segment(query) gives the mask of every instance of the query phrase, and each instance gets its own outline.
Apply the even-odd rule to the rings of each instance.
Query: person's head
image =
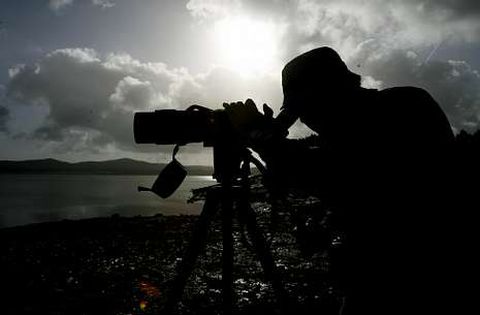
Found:
[[[328,47],[321,47],[309,51],[296,57],[286,64],[282,72],[282,82],[284,97],[282,109],[302,114],[311,106],[316,106],[323,101],[330,102],[334,99],[340,96],[360,88],[360,83],[361,77],[349,70],[336,51]]]

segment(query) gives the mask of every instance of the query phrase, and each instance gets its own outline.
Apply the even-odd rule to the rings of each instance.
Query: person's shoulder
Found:
[[[394,87],[381,90],[379,93],[382,97],[389,97],[403,99],[418,99],[429,100],[433,101],[433,99],[429,92],[422,88],[410,86],[403,86],[399,87]]]

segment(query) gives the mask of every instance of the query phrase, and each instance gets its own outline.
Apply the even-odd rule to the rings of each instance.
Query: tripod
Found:
[[[232,151],[232,147],[224,148],[214,147],[214,177],[220,184],[209,188],[208,189],[204,206],[200,216],[194,228],[192,238],[185,255],[178,268],[177,274],[169,293],[164,311],[168,314],[172,314],[181,298],[188,279],[193,270],[197,258],[205,246],[209,227],[217,211],[221,209],[222,231],[222,285],[223,297],[222,308],[224,314],[231,314],[234,301],[233,278],[233,259],[234,255],[233,234],[233,222],[234,210],[245,218],[244,223],[252,240],[253,247],[261,264],[266,280],[271,282],[277,299],[283,311],[288,309],[288,296],[280,280],[272,254],[262,232],[257,225],[255,213],[251,207],[249,201],[250,185],[249,181],[250,169],[250,163],[263,167],[259,161],[252,156],[249,150],[245,148]]]

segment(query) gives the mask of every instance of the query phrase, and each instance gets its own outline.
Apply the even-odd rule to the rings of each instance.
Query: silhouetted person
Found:
[[[451,238],[453,222],[449,221],[449,212],[454,212],[449,194],[451,174],[448,166],[451,146],[454,138],[450,125],[444,113],[429,93],[420,88],[400,87],[378,90],[361,88],[360,76],[351,72],[333,49],[322,46],[296,57],[285,66],[282,73],[284,99],[283,108],[275,120],[276,130],[286,130],[298,119],[318,134],[321,142],[319,148],[305,148],[286,138],[271,136],[258,136],[258,132],[253,132],[253,146],[266,162],[278,185],[299,187],[319,196],[340,210],[346,236],[345,249],[334,263],[347,296],[343,314],[431,314],[447,306],[455,276],[451,271],[449,254],[455,246]],[[251,111],[253,102],[249,99],[243,106]],[[240,106],[235,113],[243,112]]]

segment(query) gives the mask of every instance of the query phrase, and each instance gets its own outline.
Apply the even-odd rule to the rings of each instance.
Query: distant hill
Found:
[[[53,159],[28,160],[22,161],[10,161],[6,160],[0,161],[0,173],[33,173],[56,174],[84,174],[139,175],[156,175],[167,165],[160,163],[152,163],[124,158],[120,159],[103,161],[92,161],[73,163],[66,162]],[[211,175],[214,168],[207,166],[186,166],[189,175]]]

